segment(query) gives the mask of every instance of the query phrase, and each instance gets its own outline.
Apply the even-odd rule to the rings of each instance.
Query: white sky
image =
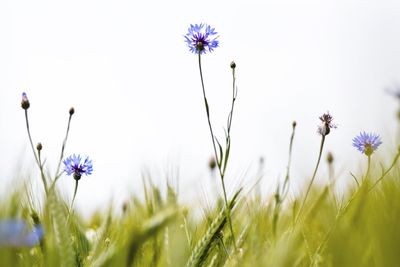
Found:
[[[265,157],[265,174],[262,186],[266,193],[274,189],[276,178],[284,176],[287,159],[287,152],[292,120],[298,121],[292,166],[295,192],[311,174],[316,160],[320,140],[316,132],[319,116],[329,110],[340,127],[327,137],[326,149],[334,152],[338,170],[344,170],[343,179],[350,179],[349,171],[359,172],[363,158],[351,145],[351,139],[362,130],[380,133],[384,142],[381,154],[394,149],[396,101],[384,92],[384,88],[396,85],[400,80],[400,2],[393,1],[141,1],[0,1],[0,150],[2,190],[7,190],[20,175],[34,168],[20,103],[21,93],[26,91],[32,105],[29,111],[34,142],[42,142],[48,169],[54,172],[65,130],[70,106],[75,108],[66,154],[79,153],[89,155],[94,161],[94,174],[81,180],[76,205],[83,210],[99,207],[113,198],[117,201],[125,200],[130,192],[142,194],[141,171],[151,169],[155,183],[164,185],[166,176],[179,169],[179,187],[182,198],[204,198],[203,188],[210,184],[207,165],[212,149],[203,103],[196,56],[189,53],[182,37],[191,23],[205,22],[212,25],[220,34],[220,48],[203,57],[203,66],[212,119],[216,133],[221,138],[229,109],[231,90],[230,61],[236,60],[239,92],[233,121],[231,158],[227,180],[229,188],[254,182],[259,156]],[[69,196],[73,192],[74,180],[64,176],[60,184]],[[34,175],[30,179],[39,181],[39,176]],[[324,178],[322,166],[319,179]]]

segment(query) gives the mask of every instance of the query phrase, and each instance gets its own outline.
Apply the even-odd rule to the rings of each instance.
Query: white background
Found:
[[[142,195],[142,173],[150,172],[155,184],[165,188],[166,177],[178,187],[182,201],[197,199],[204,201],[212,198],[211,183],[207,166],[212,150],[202,97],[196,55],[189,53],[183,38],[190,24],[204,22],[212,25],[219,34],[220,48],[203,57],[203,68],[213,125],[221,139],[229,110],[232,80],[229,65],[232,59],[236,61],[239,92],[232,127],[232,148],[227,180],[230,194],[241,185],[251,187],[256,180],[259,158],[265,157],[264,175],[260,188],[267,193],[273,191],[277,180],[284,176],[292,120],[297,121],[292,170],[292,192],[297,193],[309,178],[315,165],[320,139],[316,132],[321,114],[329,110],[339,127],[327,137],[325,150],[334,152],[336,168],[342,181],[351,180],[349,172],[361,173],[365,158],[351,146],[351,139],[362,130],[380,133],[384,142],[376,156],[389,155],[395,150],[397,100],[386,93],[384,88],[397,88],[400,78],[400,2],[396,1],[168,1],[2,1],[0,5],[0,177],[2,194],[12,191],[21,180],[30,181],[35,190],[41,188],[26,132],[23,111],[20,106],[21,94],[25,90],[31,102],[29,113],[34,142],[42,142],[47,169],[54,172],[65,132],[69,107],[75,107],[66,154],[79,153],[91,156],[94,164],[94,174],[81,180],[76,201],[78,208],[86,212],[103,206],[111,200],[118,203],[128,198],[130,193]],[[59,184],[67,196],[71,196],[74,184],[73,178],[64,176]],[[326,165],[323,161],[317,181],[326,182]],[[385,156],[382,161],[391,160]]]

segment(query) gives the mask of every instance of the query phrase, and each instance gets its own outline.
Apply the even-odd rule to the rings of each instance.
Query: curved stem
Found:
[[[306,194],[300,208],[297,216],[295,220],[295,226],[300,216],[303,209],[308,196],[315,178],[320,162],[322,154],[324,144],[325,140],[325,135],[322,135],[321,141],[319,154],[317,162],[313,175],[307,188]]]
[[[78,185],[78,180],[76,180],[74,192],[73,197],[70,208],[70,212],[71,214],[72,210],[75,199],[77,193]]]
[[[378,178],[378,180],[373,184],[369,190],[370,191],[372,191],[381,180],[390,172],[395,165],[398,160],[400,156],[400,148],[394,159],[392,163],[388,169],[384,172],[382,174],[380,178]]]
[[[289,150],[288,159],[287,170],[284,182],[282,189],[282,200],[285,199],[288,192],[290,176],[290,170],[292,154],[293,143],[295,132],[296,125],[294,122],[292,128],[292,133],[290,139]]]
[[[62,145],[60,157],[57,168],[55,175],[54,182],[55,184],[56,180],[60,177],[59,171],[60,173],[60,168],[62,160],[64,156],[64,152],[67,140],[70,127],[71,120],[72,116],[72,114],[70,114],[67,126],[66,134]]]
[[[212,141],[214,152],[215,160],[216,160],[221,180],[223,192],[224,200],[226,208],[227,217],[232,237],[235,250],[237,250],[236,245],[236,241],[233,229],[229,204],[227,198],[226,190],[224,180],[224,174],[221,168],[221,164],[218,163],[219,161],[217,150],[215,142],[215,139],[211,123],[210,118],[209,108],[205,90],[204,81],[202,72],[201,61],[201,55],[199,51],[198,56],[198,62],[200,74],[202,89],[205,106],[206,110],[207,118],[208,123]]]
[[[199,52],[198,54],[198,60],[200,75],[202,87],[203,96],[206,110],[208,123],[212,141],[215,157],[215,158],[218,163],[218,156],[216,147],[215,140],[211,123],[210,118],[208,102],[206,96],[205,88],[204,83],[202,71],[201,62],[201,56]],[[220,173],[221,175],[221,170]]]
[[[39,168],[40,168],[40,163],[38,159],[38,157],[35,150],[31,136],[30,130],[28,116],[28,112],[26,108],[25,110],[25,114],[26,126],[27,130],[30,143],[35,159],[36,162]]]
[[[365,179],[368,179],[370,171],[371,159],[371,155],[368,155],[368,162],[367,171],[365,177]]]
[[[41,154],[39,149],[38,151],[38,157],[39,165],[41,176],[42,181],[45,189],[46,194],[48,194],[48,186],[46,180],[46,178],[44,174],[43,165],[41,161]]]
[[[26,125],[28,136],[33,154],[37,165],[38,165],[41,175],[41,177],[46,194],[48,193],[48,189],[46,179],[44,173],[42,164],[40,158],[40,154],[39,150],[37,155],[33,144],[33,143],[30,131],[28,115],[28,111],[29,110],[25,109],[25,117]]]

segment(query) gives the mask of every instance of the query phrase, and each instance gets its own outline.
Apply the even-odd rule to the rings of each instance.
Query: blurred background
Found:
[[[217,136],[222,139],[230,106],[232,77],[229,65],[233,59],[236,63],[238,94],[233,120],[231,156],[226,180],[230,194],[241,185],[251,189],[262,173],[262,180],[254,187],[267,194],[274,191],[277,181],[284,179],[292,121],[296,120],[298,124],[293,151],[291,192],[296,195],[309,179],[316,163],[320,140],[316,132],[320,115],[329,110],[338,126],[327,138],[323,160],[317,179],[318,183],[327,183],[326,152],[333,152],[336,173],[342,185],[352,181],[349,171],[361,173],[367,160],[351,146],[353,137],[363,130],[380,133],[383,143],[375,157],[385,163],[396,148],[397,122],[395,117],[400,101],[386,92],[400,87],[400,2],[387,0],[355,1],[201,1],[39,1],[6,0],[0,2],[0,190],[2,195],[11,192],[20,181],[26,181],[37,191],[43,190],[27,136],[23,111],[20,106],[21,92],[27,92],[31,105],[29,112],[32,135],[35,143],[42,142],[47,171],[54,173],[65,133],[69,107],[75,107],[65,156],[76,152],[93,158],[94,174],[80,181],[76,203],[80,210],[89,212],[110,202],[119,204],[133,194],[143,195],[142,177],[151,176],[154,183],[165,188],[166,180],[179,189],[181,201],[211,201],[220,187],[220,181],[211,175],[207,165],[213,153],[204,107],[196,55],[190,53],[183,37],[191,23],[209,23],[219,34],[220,48],[203,57],[203,69],[212,122]],[[74,185],[73,178],[64,176],[59,184],[66,196],[71,197]]]

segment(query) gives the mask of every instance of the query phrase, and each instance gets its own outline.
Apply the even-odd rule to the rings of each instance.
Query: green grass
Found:
[[[233,229],[235,233],[237,250],[235,248],[229,227],[223,202],[212,209],[204,209],[202,218],[194,215],[200,213],[181,204],[173,188],[167,185],[167,192],[164,197],[156,186],[146,186],[146,198],[142,200],[134,197],[125,205],[122,214],[114,211],[123,207],[96,212],[88,219],[84,219],[76,212],[69,213],[69,204],[61,196],[57,190],[50,190],[41,207],[29,189],[22,187],[14,194],[2,197],[0,204],[0,218],[22,218],[32,225],[40,223],[45,227],[45,234],[41,243],[33,247],[0,247],[0,258],[1,266],[252,266],[398,266],[400,259],[399,247],[400,241],[400,172],[396,167],[371,191],[372,184],[380,177],[378,170],[371,170],[372,175],[357,187],[355,183],[342,195],[335,194],[331,186],[313,186],[299,219],[295,222],[299,207],[303,197],[286,198],[281,204],[277,215],[274,196],[264,198],[254,193],[239,192],[230,200]]]

